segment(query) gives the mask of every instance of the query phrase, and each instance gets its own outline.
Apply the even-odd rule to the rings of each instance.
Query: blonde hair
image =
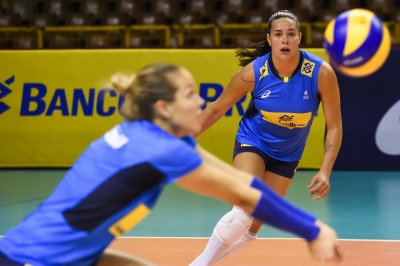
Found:
[[[136,74],[128,76],[120,73],[113,75],[110,80],[112,89],[125,96],[125,100],[121,108],[121,113],[123,117],[131,121],[141,119],[149,120],[152,121],[156,114],[154,110],[154,104],[159,100],[164,100],[171,103],[174,99],[176,87],[167,74],[181,69],[181,67],[175,65],[163,63],[157,63],[145,67]]]

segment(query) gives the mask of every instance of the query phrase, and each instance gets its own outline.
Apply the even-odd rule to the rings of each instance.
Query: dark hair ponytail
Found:
[[[241,39],[240,42],[241,43],[240,47],[236,49],[236,55],[239,59],[239,65],[244,66],[250,63],[257,58],[270,52],[271,52],[271,48],[267,40],[262,41],[257,43],[245,43],[243,39]],[[270,34],[273,22],[278,19],[283,18],[287,18],[291,19],[295,21],[299,32],[300,32],[299,20],[294,14],[287,10],[282,10],[275,13],[270,17],[268,22],[267,33]]]
[[[240,66],[244,66],[252,62],[256,58],[268,53],[271,51],[271,48],[266,40],[256,43],[249,43],[245,44],[243,40],[241,40],[242,45],[236,51],[236,55],[239,59],[239,64]]]

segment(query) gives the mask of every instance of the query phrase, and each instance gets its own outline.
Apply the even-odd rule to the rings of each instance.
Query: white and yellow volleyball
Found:
[[[330,21],[324,33],[324,47],[328,54],[331,63],[336,70],[348,76],[355,77],[361,77],[369,75],[378,70],[385,62],[390,52],[391,46],[391,40],[389,31],[387,27],[376,14],[368,10],[362,9],[353,9],[342,13]]]

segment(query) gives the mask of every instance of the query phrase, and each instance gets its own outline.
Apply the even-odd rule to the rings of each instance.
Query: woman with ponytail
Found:
[[[341,254],[335,231],[312,215],[296,207],[283,199],[252,175],[235,169],[201,148],[192,136],[200,131],[201,126],[199,118],[204,100],[196,93],[195,82],[189,71],[182,67],[160,63],[145,67],[134,76],[128,77],[119,74],[112,77],[111,84],[114,89],[126,96],[121,112],[125,120],[91,143],[89,147],[81,154],[50,196],[43,202],[18,225],[9,231],[0,241],[0,265],[20,266],[25,265],[45,266],[64,265],[112,265],[134,265],[147,266],[152,264],[139,258],[106,248],[114,239],[128,231],[148,215],[156,203],[165,185],[174,183],[193,192],[217,198],[230,204],[238,206],[260,221],[293,233],[307,240],[312,257],[318,260],[340,260]],[[247,214],[239,213],[226,225],[243,231],[249,225]]]
[[[321,101],[327,126],[324,158],[319,171],[311,180],[308,186],[308,192],[316,201],[325,198],[330,190],[329,178],[341,145],[342,135],[342,125],[338,82],[335,73],[330,65],[322,59],[308,52],[299,49],[302,35],[297,17],[289,11],[283,10],[272,15],[269,19],[266,40],[259,43],[249,44],[238,49],[236,54],[239,59],[239,65],[244,67],[234,74],[224,91],[216,101],[207,106],[201,115],[202,128],[198,135],[209,128],[217,121],[238,101],[247,93],[251,93],[252,99],[248,108],[242,118],[236,136],[233,158],[234,167],[256,176],[281,196],[285,196],[303,153],[313,119],[316,115]],[[244,233],[231,227],[228,239],[220,236],[219,227],[234,213],[250,214],[236,206],[218,222],[204,251],[190,266],[212,265],[230,254],[239,252],[247,247],[254,241],[263,222],[255,219]]]

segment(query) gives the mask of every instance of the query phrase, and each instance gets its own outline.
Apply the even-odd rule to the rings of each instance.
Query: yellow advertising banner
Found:
[[[200,94],[209,103],[216,99],[232,76],[240,68],[233,49],[168,49],[142,49],[122,50],[92,50],[0,51],[0,167],[69,167],[79,155],[90,143],[122,120],[118,110],[123,99],[107,87],[108,80],[114,73],[121,72],[127,74],[134,73],[146,65],[157,62],[166,62],[184,66],[193,73]],[[197,139],[201,145],[225,161],[231,164],[234,140],[238,123],[250,100],[250,93],[212,127]],[[300,164],[300,168],[318,168],[322,163],[325,132],[325,121],[321,111],[314,121],[304,155]],[[309,50],[325,59],[326,55],[323,49]]]

